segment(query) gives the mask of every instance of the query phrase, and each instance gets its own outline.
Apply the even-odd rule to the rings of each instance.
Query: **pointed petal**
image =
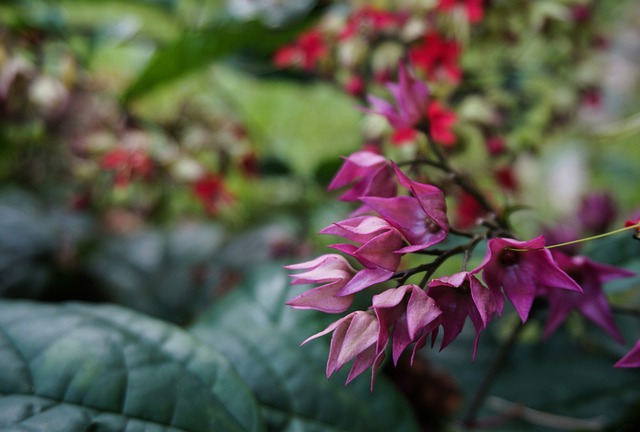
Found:
[[[628,368],[633,368],[640,367],[640,339],[631,350],[617,362],[614,365],[614,367],[621,368],[623,367]]]
[[[378,283],[384,282],[388,280],[393,276],[394,272],[380,268],[375,269],[364,269],[359,271],[347,284],[343,289],[336,294],[338,296],[344,296],[353,294]]]
[[[336,297],[337,292],[346,284],[342,280],[334,283],[325,285],[309,290],[286,302],[286,304],[296,309],[312,309],[321,311],[327,313],[341,313],[347,310],[351,305],[353,301],[353,296],[346,296]]]

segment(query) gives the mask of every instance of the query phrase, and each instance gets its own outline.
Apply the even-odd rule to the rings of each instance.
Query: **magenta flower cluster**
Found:
[[[549,306],[545,336],[552,334],[574,310],[580,312],[618,341],[622,341],[602,288],[603,284],[613,279],[632,276],[628,271],[594,262],[584,256],[546,247],[544,235],[525,241],[516,240],[506,225],[461,233],[450,228],[444,192],[436,186],[412,180],[399,166],[374,151],[361,150],[348,157],[330,185],[330,189],[347,188],[339,199],[358,203],[359,207],[350,217],[324,228],[321,233],[343,238],[345,242],[330,245],[339,253],[326,254],[308,262],[286,266],[290,270],[303,272],[291,274],[294,284],[314,284],[318,285],[287,302],[292,307],[342,315],[351,309],[356,295],[366,290],[370,292],[371,304],[367,310],[353,310],[304,342],[332,333],[329,357],[326,372],[328,377],[353,360],[347,383],[371,367],[373,385],[377,368],[388,350],[396,364],[402,353],[413,345],[412,358],[421,347],[435,344],[440,333],[440,349],[444,349],[458,337],[468,319],[474,327],[476,336],[471,357],[475,358],[480,335],[494,317],[502,314],[507,299],[524,323],[528,320],[535,300],[542,297]],[[382,115],[396,128],[420,128],[429,141],[433,136],[426,111],[429,95],[426,86],[414,78],[401,65],[398,84],[388,86],[396,102],[396,107],[381,99],[370,97],[371,111]],[[464,254],[462,271],[448,276],[433,277],[440,265],[455,254]],[[478,245],[486,245],[485,258],[475,269],[465,270],[471,254]],[[430,261],[413,268],[403,267],[403,258],[410,254],[419,254]],[[469,240],[459,246],[437,249],[451,235]],[[637,348],[618,365],[640,361]],[[459,184],[469,192],[479,194],[477,190],[460,179]],[[447,169],[440,153],[439,167]],[[422,273],[421,281],[409,282]]]

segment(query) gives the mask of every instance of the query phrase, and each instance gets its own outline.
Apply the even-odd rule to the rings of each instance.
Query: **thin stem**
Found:
[[[632,225],[605,233],[589,237],[583,238],[561,243],[551,245],[538,248],[532,248],[528,249],[507,247],[506,249],[519,252],[533,251],[537,250],[558,248],[561,247],[590,241],[606,237],[623,232],[628,230],[640,228],[640,223]]]
[[[640,306],[632,305],[620,304],[610,303],[610,307],[613,312],[618,313],[632,315],[640,318]]]
[[[458,172],[452,167],[431,136],[428,126],[422,125],[417,128],[426,135],[428,144],[431,150],[437,158],[438,163],[437,167],[448,173],[453,181],[462,189],[468,193],[487,211],[494,214],[498,214],[496,210],[486,197],[475,185],[468,177]]]
[[[503,343],[491,364],[489,369],[471,401],[468,409],[462,420],[462,424],[468,428],[474,427],[477,423],[477,415],[479,410],[482,406],[493,383],[500,372],[523,327],[523,323],[519,322],[512,330],[507,340]]]

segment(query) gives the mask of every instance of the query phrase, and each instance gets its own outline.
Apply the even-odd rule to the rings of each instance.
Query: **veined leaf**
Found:
[[[344,387],[344,375],[338,375],[327,381],[324,371],[328,345],[320,340],[300,348],[299,343],[337,317],[309,311],[292,310],[283,303],[294,295],[285,272],[280,267],[264,266],[250,276],[245,283],[205,313],[191,329],[193,333],[225,354],[253,390],[261,405],[269,431],[411,431],[418,430],[412,414],[400,395],[382,376],[378,377],[374,393],[370,393],[368,373]]]
[[[254,400],[246,386],[230,364],[219,354],[176,327],[117,306],[93,306],[78,304],[53,305],[4,300],[0,305],[0,429],[22,430],[50,432],[97,431],[262,431],[262,422]]]

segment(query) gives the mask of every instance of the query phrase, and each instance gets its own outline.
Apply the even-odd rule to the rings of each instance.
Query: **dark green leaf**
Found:
[[[208,311],[192,328],[192,332],[225,354],[252,389],[262,407],[269,429],[275,431],[413,431],[417,428],[408,407],[392,386],[381,377],[376,382],[375,392],[371,394],[369,388],[369,377],[366,373],[344,388],[344,375],[338,375],[327,381],[324,371],[328,345],[319,340],[300,348],[300,341],[325,327],[328,322],[338,318],[310,311],[295,311],[285,306],[284,302],[297,292],[308,287],[291,289],[285,271],[279,267],[265,266],[251,274],[244,284]]]
[[[127,89],[124,95],[124,100],[129,101],[137,98],[163,84],[207,66],[213,61],[247,48],[256,49],[256,48],[269,49],[285,43],[293,37],[293,33],[273,30],[255,21],[241,22],[227,20],[217,24],[212,28],[192,32],[185,35],[169,45],[157,51],[152,57],[146,67],[135,82]]]
[[[505,413],[497,409],[495,397],[541,412],[575,419],[576,425],[588,422],[604,424],[617,420],[627,405],[639,399],[640,375],[637,370],[613,368],[613,364],[630,348],[619,345],[592,326],[581,329],[582,337],[573,336],[566,328],[562,328],[545,341],[537,340],[542,326],[535,322],[530,322],[524,330],[523,340],[512,349],[489,391],[489,397],[483,405],[480,418],[493,416]],[[474,336],[472,328],[467,327],[460,337],[443,351],[429,350],[422,351],[434,364],[449,371],[457,378],[468,402],[477,390],[500,346],[501,333],[517,320],[515,316],[505,312],[505,318],[514,318],[493,323],[480,339],[477,358],[472,362],[471,358]],[[498,431],[546,431],[551,430],[538,424],[509,422],[503,427],[492,429]],[[577,320],[570,323],[584,326],[583,320]]]
[[[78,304],[52,305],[24,302],[0,301],[0,425],[2,429],[49,432],[98,431],[235,431],[262,431],[261,420],[254,400],[240,377],[221,355],[175,327],[116,306],[90,306]]]

